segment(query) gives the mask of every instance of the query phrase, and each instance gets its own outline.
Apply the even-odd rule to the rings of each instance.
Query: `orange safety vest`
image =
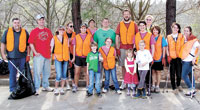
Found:
[[[12,50],[13,52],[14,46],[14,33],[12,28],[11,26],[8,30],[6,38],[6,45],[7,51],[11,52]],[[25,29],[22,28],[21,31],[19,39],[19,50],[20,52],[24,52],[26,50],[27,38]]]
[[[110,47],[108,54],[108,55],[105,54],[102,48],[99,48],[99,51],[103,57],[103,65],[104,69],[109,70],[109,69],[113,69],[115,66],[115,55],[114,57],[115,48],[114,47]]]
[[[121,21],[120,24],[120,37],[122,44],[133,44],[133,41],[132,43],[135,33],[135,25],[134,21],[131,21],[129,26],[127,30],[127,26],[126,28],[124,21]]]
[[[54,36],[55,45],[54,54],[55,58],[59,61],[68,61],[69,59],[69,51],[68,38],[65,34],[63,37],[63,41],[62,42],[56,37],[58,36]]]
[[[74,38],[76,35],[76,33],[74,32],[72,32],[72,35],[69,41],[69,49],[71,54],[73,54],[73,47],[72,42]],[[66,34],[67,38],[69,38],[66,33],[65,31],[64,34],[65,36]]]
[[[155,44],[155,51],[153,59],[154,57],[154,60],[159,60],[161,58],[162,54],[162,36],[160,35],[157,40]]]
[[[145,42],[145,49],[151,50],[150,49],[150,44],[151,36],[152,34],[148,32],[146,34],[144,38],[142,39],[140,34],[140,32],[138,32],[135,37],[135,45],[138,52],[139,48],[139,42],[142,40],[144,40]]]
[[[91,39],[92,35],[91,34],[87,34],[87,35],[84,41],[82,39],[80,35],[81,34],[76,35],[75,39],[76,37],[76,55],[81,56],[87,56],[90,51],[91,51],[90,47]]]
[[[168,44],[169,49],[169,53],[171,58],[174,59],[178,57],[180,58],[179,55],[182,45],[183,47],[184,42],[184,38],[182,34],[180,32],[178,35],[178,38],[176,42],[174,40],[172,36],[170,35],[167,36],[167,40],[169,45]]]

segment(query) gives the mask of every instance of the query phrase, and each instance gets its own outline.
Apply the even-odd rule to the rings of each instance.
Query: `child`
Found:
[[[93,95],[94,81],[94,77],[95,79],[95,85],[97,96],[99,96],[100,98],[101,94],[101,88],[100,81],[101,77],[100,79],[101,75],[99,65],[99,52],[97,52],[97,43],[93,42],[92,42],[90,46],[91,47],[91,51],[88,55],[86,59],[87,65],[87,75],[89,75],[89,86],[87,92],[87,96],[91,96]]]
[[[103,90],[101,91],[105,93],[108,92],[109,84],[110,76],[110,72],[111,74],[111,76],[114,83],[115,89],[115,91],[119,94],[121,94],[121,91],[120,91],[118,82],[116,72],[115,59],[116,55],[116,51],[114,47],[111,47],[112,41],[112,39],[110,38],[106,38],[105,43],[106,45],[101,47],[100,49],[99,47],[99,51],[103,57],[103,64],[105,76],[105,80],[104,84],[105,86]]]
[[[60,94],[63,95],[64,95],[64,87],[66,79],[66,75],[68,64],[70,51],[69,53],[69,42],[68,38],[65,33],[64,35],[65,30],[64,26],[60,26],[58,30],[58,35],[54,36],[51,42],[51,46],[54,54],[53,53],[53,57],[55,61],[56,75],[55,88],[54,95],[59,95],[59,91],[58,89],[59,83],[61,80],[61,87]]]
[[[125,67],[126,71],[124,79],[124,83],[129,85],[128,86],[127,96],[130,96],[130,92],[131,88],[133,89],[133,93],[132,96],[135,96],[135,88],[137,83],[138,85],[138,77],[136,73],[136,63],[134,59],[133,52],[133,50],[132,49],[128,49],[126,53],[127,54],[127,58],[125,60]]]
[[[91,34],[86,33],[87,27],[87,26],[85,23],[81,25],[80,29],[81,33],[76,35],[72,42],[73,46],[74,44],[73,51],[73,57],[72,62],[76,61],[75,62],[75,86],[73,86],[72,91],[73,92],[75,93],[77,90],[79,78],[81,70],[81,67],[84,67],[84,71],[86,75],[86,84],[87,88],[89,84],[89,79],[87,74],[86,73],[86,68],[87,70],[86,65],[87,67],[86,61],[86,57],[91,50],[90,49],[90,43],[93,42],[93,39]]]
[[[146,98],[145,83],[145,78],[149,69],[149,63],[152,62],[153,59],[152,58],[150,51],[146,49],[144,49],[145,47],[145,41],[143,40],[142,39],[139,43],[139,49],[141,50],[137,51],[136,60],[137,65],[138,63],[138,69],[140,77],[140,79],[137,89],[137,93],[135,97],[136,98],[138,98],[142,96],[142,98],[146,99],[144,98]]]

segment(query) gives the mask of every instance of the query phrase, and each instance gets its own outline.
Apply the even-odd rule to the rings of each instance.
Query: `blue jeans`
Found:
[[[190,79],[189,75],[192,74],[192,62],[188,62],[182,61],[182,77],[189,89],[196,89],[195,88],[195,83],[194,72],[193,75],[193,88],[192,87],[192,79]],[[192,78],[192,75],[191,76]]]
[[[15,68],[14,67],[9,61],[8,63],[8,68],[10,73],[9,74],[9,86],[10,92],[14,91],[14,90],[16,87],[16,81],[17,69]],[[10,58],[9,60],[22,72],[25,66],[26,58]]]
[[[105,85],[104,89],[108,90],[109,86],[110,74],[111,72],[111,76],[114,83],[115,89],[116,91],[119,90],[119,86],[116,73],[116,67],[114,68],[109,70],[105,70],[104,68],[105,76],[105,80],[104,85]]]
[[[101,80],[100,76],[101,78],[101,73],[95,72],[93,70],[89,70],[89,85],[88,92],[92,94],[93,93],[94,83],[94,76],[95,78],[95,83],[96,93],[100,93],[101,91],[101,87],[100,78]]]
[[[68,67],[68,61],[59,61],[55,59],[55,63],[56,73],[56,82],[60,82],[62,80],[60,79],[65,80],[66,80],[66,76]]]
[[[34,70],[34,77],[35,89],[38,90],[39,90],[41,82],[40,74],[42,73],[42,86],[45,88],[49,87],[49,80],[48,80],[50,75],[51,67],[51,60],[43,57],[42,55],[38,56],[34,56],[33,60]]]

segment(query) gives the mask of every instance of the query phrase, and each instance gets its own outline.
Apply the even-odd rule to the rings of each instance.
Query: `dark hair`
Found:
[[[90,19],[88,23],[89,26],[90,22],[92,22],[92,20],[95,24],[95,20],[94,19]]]
[[[14,18],[13,17],[12,22],[16,20],[21,20],[18,18]]]
[[[138,25],[142,24],[141,23],[146,25],[146,22],[144,20],[140,20],[142,21],[139,21]]]
[[[105,39],[105,43],[109,38],[112,42],[113,44],[113,40],[109,37]]]
[[[109,22],[109,19],[107,18],[105,18],[101,21],[108,20]]]
[[[96,46],[97,48],[98,46],[98,44],[97,43],[93,41],[93,42],[90,43],[90,47]]]
[[[179,30],[178,29],[178,33],[181,33],[181,28],[180,24],[179,24],[175,22],[173,22],[171,26],[172,27],[174,27],[175,24],[177,26]]]
[[[126,9],[125,10],[124,9],[122,13],[124,14],[125,12],[129,12],[129,15],[131,13],[130,10]]]
[[[159,26],[154,26],[151,28],[151,32],[153,35],[153,31],[154,29],[158,30],[158,34],[160,34],[161,30]]]
[[[191,26],[187,26],[184,28],[188,28],[192,35],[192,30]]]

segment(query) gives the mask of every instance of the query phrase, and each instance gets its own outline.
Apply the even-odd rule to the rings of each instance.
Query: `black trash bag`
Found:
[[[11,93],[8,99],[19,99],[27,97],[35,94],[36,91],[35,88],[32,78],[32,76],[30,68],[29,63],[25,63],[25,68],[22,73],[26,76],[26,78],[23,76],[21,74],[17,82],[17,86],[15,90]]]
[[[4,75],[9,74],[8,63],[1,59],[0,60],[0,75]]]

